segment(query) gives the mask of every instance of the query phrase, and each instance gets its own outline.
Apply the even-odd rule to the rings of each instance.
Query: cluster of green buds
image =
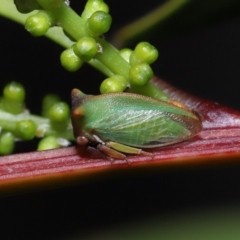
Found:
[[[147,42],[142,42],[138,44],[134,50],[128,49],[123,49],[119,51],[120,54],[130,65],[129,75],[127,79],[119,75],[115,75],[109,78],[105,79],[102,83],[100,87],[100,93],[115,92],[120,92],[124,91],[128,87],[141,86],[145,86],[153,76],[153,72],[150,66],[158,57],[158,50],[153,46]]]
[[[24,12],[30,12],[34,10],[40,10],[28,17],[25,24],[25,28],[34,36],[42,36],[52,27],[57,26],[62,28],[64,33],[75,43],[62,52],[60,59],[62,66],[69,71],[76,71],[82,66],[84,62],[88,62],[106,74],[109,77],[103,81],[100,87],[100,93],[115,92],[121,92],[126,90],[134,92],[138,92],[147,95],[154,95],[156,98],[156,89],[148,84],[150,79],[153,77],[153,72],[150,66],[158,57],[158,52],[156,48],[147,42],[142,42],[138,44],[134,50],[126,49],[118,50],[106,41],[103,36],[109,29],[112,22],[112,18],[110,14],[108,5],[102,0],[88,0],[81,15],[76,14],[70,7],[68,1],[61,0],[57,1],[41,0],[14,0],[19,11]],[[160,92],[158,98],[166,98],[166,96]],[[145,88],[144,92],[140,88]]]
[[[101,53],[101,46],[98,42],[98,38],[100,37],[109,30],[112,20],[110,14],[108,13],[109,9],[107,5],[103,1],[97,0],[92,1],[88,1],[83,12],[81,16],[85,24],[82,30],[85,33],[84,36],[77,40],[77,42],[72,46],[64,51],[61,55],[60,59],[63,67],[69,71],[76,71],[81,67],[84,62],[88,62],[93,59],[94,59],[97,53]]]
[[[86,22],[85,27],[85,31],[88,36],[82,37],[70,48],[64,51],[61,56],[61,63],[68,71],[75,71],[79,69],[84,62],[88,62],[92,60],[98,59],[98,56],[104,54],[104,50],[99,41],[109,29],[112,21],[110,14],[108,13],[109,9],[107,5],[103,1],[95,0],[89,0],[86,5],[81,17]],[[147,42],[142,42],[136,46],[135,50],[125,49],[118,51],[119,55],[130,65],[127,72],[124,76],[113,72],[109,78],[105,79],[100,86],[100,93],[115,92],[123,92],[127,87],[131,88],[131,85],[144,86],[153,77],[153,71],[149,65],[155,61],[158,56],[158,50]]]
[[[4,87],[3,94],[0,99],[0,155],[5,155],[13,152],[16,141],[26,141],[31,140],[35,137],[42,137],[42,138],[38,146],[38,150],[43,150],[55,148],[68,145],[69,144],[68,140],[73,140],[69,116],[69,107],[65,102],[61,102],[57,96],[53,95],[46,95],[43,100],[42,116],[38,116],[31,114],[25,107],[25,88],[19,83],[15,82],[11,82]]]

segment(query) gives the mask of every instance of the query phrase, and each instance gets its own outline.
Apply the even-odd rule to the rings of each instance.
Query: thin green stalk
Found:
[[[168,0],[163,4],[158,7],[144,16],[131,23],[124,27],[119,30],[114,36],[113,42],[115,46],[122,46],[124,42],[125,43],[131,39],[135,38],[141,34],[142,34],[152,27],[158,25],[163,22],[181,8],[187,4],[191,0]]]
[[[109,67],[110,70],[116,74],[118,74],[128,78],[129,71],[130,69],[130,65],[121,57],[116,49],[111,45],[104,40],[100,38],[99,43],[103,49],[102,48],[102,53],[98,53],[96,56],[96,60],[97,59],[105,65]]]

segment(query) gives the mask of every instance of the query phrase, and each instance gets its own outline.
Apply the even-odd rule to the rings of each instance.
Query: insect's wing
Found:
[[[73,103],[72,120],[75,138],[82,135],[94,142],[97,136],[104,141],[112,141],[135,147],[143,148],[167,145],[182,141],[195,135],[201,130],[202,126],[199,116],[189,109],[178,105],[135,94],[123,93],[112,93],[95,96],[87,96],[78,90],[73,90]]]
[[[106,115],[99,119],[93,124],[91,126],[95,134],[104,140],[104,141],[109,140],[119,142],[131,146],[146,148],[156,147],[175,143],[186,139],[192,137],[193,133],[191,127],[191,123],[194,127],[194,119],[191,119],[188,117],[176,114],[163,112],[159,110],[137,110],[125,109],[121,111],[115,111],[114,113]]]

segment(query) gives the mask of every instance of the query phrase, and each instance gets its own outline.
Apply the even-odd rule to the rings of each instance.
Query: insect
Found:
[[[132,154],[150,154],[142,150],[142,148],[152,148],[164,146],[180,142],[192,137],[202,130],[202,123],[199,114],[188,108],[182,104],[174,101],[168,102],[157,100],[153,98],[131,93],[110,93],[94,96],[85,94],[77,89],[72,89],[72,114],[71,116],[74,134],[77,144],[86,148],[92,155],[102,158],[109,158],[110,160],[119,159],[126,159],[125,153]]]

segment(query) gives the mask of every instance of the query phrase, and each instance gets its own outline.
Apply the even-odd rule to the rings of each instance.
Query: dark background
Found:
[[[162,169],[136,174],[127,173],[114,178],[99,180],[66,188],[36,192],[0,198],[0,233],[1,239],[17,239],[21,237],[27,239],[67,239],[75,233],[79,236],[99,230],[104,230],[145,219],[158,216],[164,217],[179,211],[190,211],[207,207],[223,206],[223,208],[239,202],[240,165],[221,165],[184,168]],[[230,17],[198,28],[194,30],[179,33],[175,36],[170,34],[163,38],[152,39],[151,33],[141,40],[152,42],[160,51],[160,57],[154,68],[156,75],[175,85],[193,94],[239,109],[240,69],[240,34],[239,30],[240,16],[235,13]],[[32,38],[21,26],[1,17],[0,22],[1,36],[0,41],[1,63],[1,88],[8,82],[14,80],[20,82],[26,87],[27,97],[27,105],[34,114],[39,112],[43,95],[48,92],[58,93],[64,100],[70,103],[70,92],[72,88],[76,87],[87,93],[97,93],[99,84],[105,76],[86,65],[76,73],[69,73],[60,67],[59,56],[63,49],[45,38]],[[151,1],[146,5],[145,1],[138,1],[131,7],[129,1],[109,1],[113,23],[112,28],[116,29],[120,27],[158,5],[159,1]],[[73,8],[80,10],[81,3],[72,3]],[[114,29],[105,38],[111,39]],[[137,43],[133,42],[129,44],[133,46]],[[155,35],[159,36],[156,29]]]

